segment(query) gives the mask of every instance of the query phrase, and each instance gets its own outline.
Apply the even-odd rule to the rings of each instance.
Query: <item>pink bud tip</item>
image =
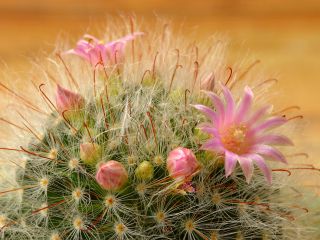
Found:
[[[128,178],[128,174],[126,170],[123,165],[119,162],[112,160],[107,162],[100,165],[96,174],[96,179],[100,186],[107,190],[115,190],[119,189],[127,182]]]
[[[195,174],[199,167],[198,161],[197,160],[194,154],[191,150],[186,148],[178,147],[171,151],[168,156],[167,161],[167,168],[171,177],[175,179],[180,178],[186,180],[190,180],[194,174]]]
[[[70,91],[64,88],[63,88],[59,85],[57,86],[56,97],[56,106],[59,112],[61,113],[67,110],[71,110],[72,111],[81,109],[84,105],[84,98],[80,95],[76,93]]]

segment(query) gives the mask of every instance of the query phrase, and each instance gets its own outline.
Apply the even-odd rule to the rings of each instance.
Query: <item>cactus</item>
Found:
[[[210,48],[206,47],[202,50],[195,46],[181,43],[169,34],[167,27],[159,39],[157,34],[134,33],[115,41],[104,44],[88,34],[75,48],[51,58],[43,73],[48,83],[38,85],[42,103],[29,100],[6,88],[25,112],[23,125],[2,118],[25,142],[17,147],[1,147],[1,153],[14,173],[6,176],[1,186],[0,235],[3,239],[158,239],[238,239],[291,239],[297,236],[301,239],[307,239],[311,235],[308,228],[299,225],[299,218],[307,214],[308,209],[297,203],[296,198],[299,186],[288,182],[289,167],[271,162],[268,168],[263,160],[256,164],[261,168],[253,169],[252,162],[245,164],[229,163],[227,155],[214,148],[208,147],[213,136],[210,126],[202,124],[218,114],[222,115],[218,102],[229,105],[231,100],[242,94],[242,82],[253,87],[259,97],[271,80],[251,84],[252,78],[245,73],[239,77],[234,75],[223,58],[224,47],[222,43],[214,39]],[[224,135],[224,146],[228,149],[243,154],[244,128],[232,129],[232,135]],[[282,112],[272,113],[279,120],[273,126],[294,124],[295,117],[281,117]],[[268,142],[292,144],[289,139],[282,136],[280,140],[275,137]],[[274,158],[284,160],[284,155],[279,151],[270,153]],[[34,128],[36,123],[30,123],[27,116],[33,119],[38,115],[39,127]],[[209,98],[199,90],[210,91]],[[56,103],[51,100],[55,88]],[[246,87],[247,97],[253,93]],[[208,72],[213,66],[215,73]],[[67,56],[71,53],[81,57]],[[212,104],[210,96],[215,99]]]

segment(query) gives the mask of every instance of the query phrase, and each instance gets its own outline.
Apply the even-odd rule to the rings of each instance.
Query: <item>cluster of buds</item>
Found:
[[[171,178],[180,183],[179,185],[184,185],[189,186],[188,183],[197,172],[199,168],[198,162],[193,152],[190,149],[179,147],[170,152],[167,159],[167,169]],[[122,163],[112,160],[100,165],[97,170],[96,179],[99,184],[104,188],[108,190],[117,190],[124,186],[128,179],[128,174]],[[56,98],[56,105],[59,112],[70,111],[78,111],[84,106],[84,98],[80,95],[58,86]],[[88,142],[80,144],[80,157],[83,162],[88,165],[96,165],[101,158],[101,146],[96,143]],[[154,173],[154,167],[150,161],[142,161],[135,170],[135,176],[139,179],[145,181],[152,180]]]

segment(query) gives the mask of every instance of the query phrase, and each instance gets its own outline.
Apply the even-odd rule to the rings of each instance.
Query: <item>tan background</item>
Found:
[[[107,14],[112,14],[132,12],[148,21],[153,21],[155,14],[169,18],[179,22],[184,21],[187,25],[198,26],[199,39],[216,32],[221,32],[229,36],[233,43],[232,54],[239,56],[239,51],[246,53],[247,49],[258,59],[262,60],[264,67],[272,73],[278,73],[280,81],[279,89],[286,94],[281,95],[281,102],[287,105],[298,104],[302,108],[307,124],[302,141],[313,162],[320,163],[320,106],[320,1],[300,0],[241,1],[213,0],[152,0],[147,1],[137,0],[90,0],[0,0],[0,59],[7,63],[10,67],[22,72],[29,66],[26,56],[36,55],[40,50],[52,50],[58,35],[65,32],[76,38],[86,31],[87,27],[105,23]],[[238,50],[237,46],[241,46],[242,50]]]

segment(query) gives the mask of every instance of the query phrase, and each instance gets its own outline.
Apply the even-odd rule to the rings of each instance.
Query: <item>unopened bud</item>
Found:
[[[96,174],[96,179],[100,186],[107,190],[117,190],[121,188],[127,182],[128,178],[128,174],[124,166],[119,162],[112,160],[107,162],[100,165],[98,170]]]
[[[85,103],[84,99],[81,95],[70,91],[64,88],[63,88],[59,85],[57,86],[56,97],[56,104],[57,110],[61,113],[62,113],[67,110],[71,112],[72,111],[77,111],[82,108],[83,108]]]
[[[139,164],[135,171],[135,174],[138,179],[145,180],[149,180],[153,178],[154,170],[153,165],[148,161],[143,161],[143,162]]]
[[[80,157],[84,163],[89,165],[93,165],[97,163],[101,156],[101,146],[95,143],[82,143],[84,144],[80,144]]]

